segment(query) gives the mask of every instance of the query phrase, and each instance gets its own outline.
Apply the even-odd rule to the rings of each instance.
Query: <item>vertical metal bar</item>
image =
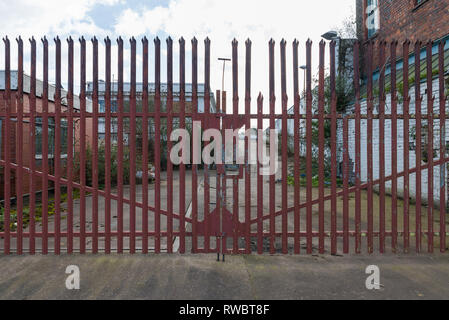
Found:
[[[312,254],[312,245],[313,237],[312,230],[313,226],[312,215],[312,91],[311,87],[312,79],[312,55],[311,57],[312,49],[312,41],[309,39],[306,44],[306,75],[307,73],[306,82],[306,163],[306,174],[307,178],[306,185],[307,191],[306,198],[306,220],[307,242],[307,254]]]
[[[129,141],[130,145],[130,253],[134,255],[136,248],[136,178],[136,98],[136,41],[133,36],[130,40],[131,53],[130,70],[131,87],[130,96],[130,137]]]
[[[173,127],[173,43],[172,39],[168,36],[167,41],[167,114],[168,112],[167,121],[167,190],[167,249],[168,253],[172,253],[173,249],[173,165],[170,159],[170,154],[172,147],[172,143],[170,138]]]
[[[263,139],[262,117],[263,109],[263,97],[260,92],[257,101],[257,127],[258,131],[257,142],[257,152],[258,156],[257,167],[257,217],[258,221],[257,226],[257,246],[258,254],[262,255],[264,250],[263,237],[264,232],[263,223],[263,208],[264,210],[263,202],[264,198],[263,193],[263,182],[261,170],[261,162],[259,158],[262,151],[263,143],[259,140]]]
[[[269,78],[270,100],[270,109],[269,107],[270,115],[270,124],[269,126],[271,130],[275,130],[275,99],[276,101],[275,92],[275,58],[274,56],[275,42],[272,38],[269,43]],[[270,223],[270,254],[275,254],[276,229],[275,218],[276,201],[275,194],[275,174],[269,176],[269,201]]]
[[[416,201],[416,251],[418,254],[421,250],[422,235],[421,234],[422,230],[421,223],[421,210],[422,200],[421,196],[422,190],[422,172],[421,168],[422,154],[422,119],[421,106],[422,102],[420,78],[420,74],[421,64],[420,60],[421,42],[417,41],[415,44],[415,101],[416,127],[416,170],[417,168],[416,177],[416,185],[415,189]]]
[[[48,252],[48,194],[49,184],[48,180],[49,170],[49,160],[48,155],[49,151],[48,138],[49,129],[48,122],[49,124],[48,115],[48,67],[48,42],[45,36],[42,40],[43,44],[43,90],[42,103],[43,107],[42,128],[42,166],[44,175],[42,183],[42,229],[43,233],[42,240],[42,251],[45,256]]]
[[[99,224],[98,211],[98,97],[98,79],[98,41],[95,37],[92,39],[93,53],[93,86],[92,109],[93,107],[92,136],[93,141],[92,150],[92,185],[93,189],[92,196],[92,227],[93,231],[92,244],[92,253],[96,254],[98,251],[98,228]]]
[[[198,166],[196,162],[197,161],[193,161],[192,170],[192,253],[196,253],[198,249],[198,232],[197,230],[198,216]],[[192,47],[192,124],[196,119],[198,111],[198,47],[197,49],[198,42],[196,38],[191,39]]]
[[[318,100],[318,111],[319,115],[318,132],[318,165],[319,173],[318,171],[319,181],[319,251],[322,255],[324,252],[325,237],[324,230],[324,155],[325,157],[324,150],[325,146],[324,145],[325,141],[324,130],[324,115],[325,111],[324,106],[324,75],[325,44],[324,40],[321,40],[319,46],[319,77]]]
[[[80,253],[84,254],[86,250],[86,176],[86,44],[85,39],[81,36],[80,41],[81,48],[80,51],[80,113],[80,182],[81,186],[80,195]]]
[[[246,253],[251,255],[251,221],[251,191],[252,193],[251,184],[251,173],[250,156],[249,151],[251,140],[251,136],[246,136],[245,143],[245,231]],[[245,130],[250,130],[251,126],[251,121],[250,117],[251,111],[251,51],[252,43],[250,39],[245,42],[246,48],[245,80]]]
[[[360,44],[357,40],[353,45],[354,71],[354,80],[355,102],[355,184],[356,188],[355,195],[355,253],[357,254],[361,253],[361,116],[360,93],[360,66],[359,62],[360,56]]]
[[[233,185],[233,230],[234,228],[233,237],[233,250],[234,254],[238,254],[239,249],[238,238],[239,207],[239,179],[236,178],[232,179]],[[238,105],[239,101],[238,90],[238,42],[235,38],[232,43],[232,67],[233,89],[233,114],[236,118],[238,115]],[[236,138],[234,136],[232,146],[235,159],[237,159],[237,155],[238,151]],[[233,131],[238,128],[232,127]]]
[[[427,137],[427,148],[428,170],[427,183],[428,181],[428,199],[427,204],[428,226],[428,232],[427,236],[428,240],[428,252],[433,254],[434,248],[434,233],[433,218],[434,196],[434,144],[434,112],[433,107],[434,107],[433,84],[433,76],[432,55],[433,41],[429,41],[427,44],[427,115],[427,124],[428,128]]]
[[[380,179],[379,194],[379,224],[380,228],[379,245],[379,250],[381,254],[385,252],[385,98],[385,68],[382,68],[380,73],[379,82],[379,173]],[[385,65],[385,47],[386,43],[383,41],[379,41],[379,62],[381,66]]]
[[[68,132],[67,137],[67,178],[68,182],[67,189],[67,207],[68,211],[67,226],[67,250],[68,254],[73,254],[73,223],[74,219],[73,214],[73,184],[72,186],[73,178],[73,135],[74,131],[73,126],[74,92],[74,49],[73,40],[71,37],[67,39],[68,45],[68,96],[67,100],[68,100],[67,128]]]
[[[20,152],[16,152],[16,159],[18,167],[16,171],[16,180],[17,208],[17,252],[20,256],[23,252],[23,187],[22,183],[23,179],[23,153],[19,150],[22,150],[23,146],[23,109],[24,105],[23,100],[23,76],[24,72],[23,65],[23,42],[20,36],[17,38],[18,48],[18,66],[17,107],[17,132],[16,149]]]
[[[409,248],[410,236],[409,211],[409,205],[410,201],[409,192],[409,146],[409,106],[410,102],[409,91],[409,47],[410,43],[407,39],[403,44],[403,90],[402,94],[404,101],[403,100],[404,133],[403,131],[404,139],[404,197],[403,195],[404,203],[404,209],[403,213],[404,217],[404,235],[403,233],[404,241],[404,252],[408,253]]]
[[[148,133],[149,135],[148,120],[149,104],[148,89],[149,75],[148,77],[149,61],[148,40],[145,36],[142,40],[143,49],[142,50],[142,67],[143,71],[142,76],[143,81],[142,104],[143,113],[142,124],[142,151],[143,155],[142,156],[143,160],[142,171],[143,186],[142,195],[143,199],[142,218],[142,230],[143,234],[142,241],[142,253],[147,255],[148,251],[148,181],[148,173],[149,155],[148,150],[149,140]]]
[[[118,187],[118,199],[117,203],[118,217],[118,223],[117,230],[118,228],[117,250],[119,254],[123,253],[123,219],[124,221],[123,212],[123,200],[124,194],[123,189],[124,185],[123,176],[123,169],[124,152],[123,148],[124,132],[123,124],[124,102],[124,85],[123,83],[124,73],[123,40],[120,36],[117,40],[118,48],[118,139],[117,161],[118,171],[118,179],[117,183]]]
[[[282,107],[282,253],[287,255],[288,251],[288,220],[287,211],[288,207],[287,182],[288,168],[287,161],[288,155],[287,151],[288,147],[288,138],[287,115],[287,108],[288,99],[287,95],[286,70],[286,41],[283,39],[280,44],[281,66],[281,77]]]
[[[160,253],[161,243],[161,202],[161,196],[160,192],[161,176],[160,172],[161,170],[161,158],[160,154],[161,148],[160,149],[161,133],[160,119],[161,99],[161,79],[160,73],[161,67],[160,44],[160,40],[157,36],[154,40],[155,48],[155,145],[154,143],[155,149],[154,153],[155,155],[155,217],[155,252],[156,254]]]
[[[55,179],[55,231],[54,248],[56,256],[60,254],[61,222],[61,210],[60,206],[61,198],[61,131],[61,110],[62,106],[61,101],[61,86],[62,88],[61,79],[61,43],[59,37],[54,38],[56,49],[56,61],[55,78],[56,82],[55,99],[55,147],[54,151]]]
[[[445,107],[446,103],[446,98],[444,78],[444,58],[445,52],[444,48],[445,44],[445,41],[440,41],[439,46],[439,58],[438,62],[439,68],[439,93],[440,109],[439,113],[440,121],[440,161],[445,158],[446,152],[446,142],[445,144],[446,136],[446,111]],[[442,253],[446,252],[446,182],[446,166],[444,162],[440,166],[440,252]]]
[[[293,81],[294,113],[294,126],[293,124],[294,132],[294,254],[300,254],[300,186],[300,132],[301,128],[300,117],[300,105],[299,82],[299,71],[298,50],[299,42],[295,39],[293,43]]]
[[[349,187],[349,148],[348,125],[348,120],[347,116],[343,120],[343,192],[344,190],[343,197],[343,218],[344,240],[344,249],[344,253],[348,253],[349,249],[348,239],[348,235],[349,223],[348,224],[349,216],[349,195],[348,191]]]
[[[35,254],[35,240],[36,235],[35,224],[35,220],[36,196],[35,194],[36,190],[35,186],[36,182],[34,171],[35,171],[35,125],[36,103],[36,42],[34,38],[30,38],[31,50],[31,54],[30,61],[31,59],[30,94],[30,126],[29,137],[31,145],[30,159],[30,187],[29,210],[29,220],[30,218],[29,228],[30,232],[29,245],[30,254],[33,255]]]
[[[398,232],[397,201],[397,188],[398,184],[397,179],[397,145],[398,147],[397,138],[397,97],[396,76],[397,72],[396,63],[396,59],[397,41],[392,41],[390,45],[390,50],[391,82],[391,121],[391,158],[392,178],[391,185],[392,201],[391,205],[392,219],[392,249],[395,254],[397,250]],[[408,146],[404,146],[404,148]]]
[[[372,75],[373,65],[373,48],[374,44],[372,40],[368,42],[367,51],[368,56],[367,63],[367,72],[368,76],[367,93],[367,158],[368,187],[367,192],[367,209],[368,231],[368,253],[371,254],[373,253],[373,147],[372,143],[373,137],[373,99],[374,101],[373,92],[373,79]]]
[[[222,201],[224,208],[226,208],[227,202],[227,179],[226,174],[222,175],[222,182],[221,186],[222,190]],[[225,90],[222,94],[222,103],[221,101],[222,110],[223,114],[227,115],[227,95]],[[222,251],[223,255],[227,250],[227,241],[226,234],[222,232]],[[224,135],[224,127],[221,128],[222,136]]]
[[[216,173],[216,210],[219,214],[219,217],[217,223],[218,232],[217,237],[217,261],[220,261],[220,252],[224,257],[225,252],[221,249],[225,247],[222,245],[223,238],[223,223],[222,219],[223,216],[222,205],[225,205],[222,200],[222,193],[221,182],[224,164],[217,164]],[[216,110],[217,114],[221,115],[222,111],[221,110],[221,91],[216,89]],[[223,125],[221,128],[223,129]],[[221,121],[220,124],[221,126]]]
[[[204,208],[204,222],[206,226],[205,231],[205,240],[204,247],[206,252],[209,252],[210,248],[210,191],[209,170],[207,165],[204,165],[204,201],[205,199]],[[210,115],[210,51],[210,39],[206,37],[205,42],[205,77],[204,98],[205,128],[203,129],[208,129],[208,118]]]
[[[331,193],[332,197],[331,202],[331,254],[337,254],[337,195],[336,197],[337,189],[337,123],[337,106],[336,83],[336,59],[335,54],[336,42],[331,40],[330,47],[330,76],[331,110],[331,184]],[[348,215],[343,215],[344,239],[343,250],[345,254],[349,253],[349,236]]]
[[[105,231],[106,235],[105,240],[105,253],[108,254],[111,252],[111,160],[111,90],[111,41],[108,36],[105,40],[105,85],[105,111],[106,115],[105,120],[105,188],[106,192],[105,201]]]
[[[180,224],[179,228],[180,234],[180,243],[179,252],[184,255],[185,251],[185,217],[186,213],[185,204],[186,192],[185,188],[186,174],[186,165],[183,159],[180,165],[179,174],[179,179],[180,187],[179,185],[180,195],[179,200],[180,220]],[[184,130],[186,126],[185,111],[186,104],[185,101],[185,42],[184,38],[179,39],[180,51],[180,63],[179,67],[180,79],[180,111],[179,128]],[[218,197],[216,201],[218,204]],[[182,155],[184,160],[184,153],[183,155]]]
[[[6,103],[6,115],[4,123],[5,130],[4,131],[5,139],[3,143],[4,145],[4,158],[5,162],[4,169],[4,241],[4,252],[7,256],[10,254],[11,238],[11,192],[10,188],[11,184],[11,147],[10,149],[11,141],[10,133],[11,131],[11,121],[10,114],[12,111],[11,104],[11,81],[10,58],[10,41],[6,36],[3,40],[5,45],[5,89],[4,96]]]

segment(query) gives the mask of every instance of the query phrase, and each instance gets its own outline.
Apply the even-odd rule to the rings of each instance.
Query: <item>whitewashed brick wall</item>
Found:
[[[388,176],[392,174],[392,151],[391,120],[385,119],[385,175]],[[367,182],[367,121],[362,119],[361,124],[361,178],[362,182]],[[398,118],[397,125],[397,161],[397,167],[399,173],[404,171],[404,148],[409,148],[409,146],[404,146],[404,139],[403,120]],[[379,120],[373,119],[373,172],[375,180],[379,179]],[[441,184],[448,181],[447,171],[445,166],[435,166],[433,170],[434,174],[434,200],[435,204],[439,204],[440,188]],[[355,162],[355,124],[354,120],[349,120],[348,125],[348,129],[349,155],[352,162]],[[440,124],[439,119],[435,119],[433,124],[434,130],[434,149],[438,150],[435,160],[439,160],[440,134]],[[427,203],[428,187],[428,169],[422,171],[422,191],[421,196],[423,201]],[[343,123],[341,119],[338,124],[338,150],[340,162],[342,161],[343,143]],[[433,94],[435,98],[433,109],[435,114],[439,114],[440,102],[438,88],[438,79],[433,82]],[[410,197],[416,200],[416,173],[410,174]],[[427,115],[427,104],[426,83],[423,82],[421,86],[421,93],[423,97],[422,106],[422,113]],[[416,168],[416,151],[409,149],[409,164],[410,168]],[[414,89],[410,89],[410,93],[411,101],[409,109],[409,114],[415,114],[415,96]],[[403,195],[404,185],[404,178],[398,178],[398,191],[399,195]],[[385,110],[386,114],[391,114],[391,96],[388,94]],[[361,113],[366,115],[367,104],[364,100],[361,105]],[[426,125],[428,121],[422,120],[422,134],[427,133]],[[402,114],[404,109],[401,101],[398,105],[398,114]],[[415,128],[416,124],[415,120],[411,119],[409,123],[410,129]],[[449,130],[446,129],[445,142],[449,142]],[[386,183],[387,192],[389,192],[391,187],[391,181]],[[374,114],[378,114],[378,104],[376,103],[374,107]],[[353,107],[351,107],[347,114],[354,114]],[[416,142],[411,132],[409,140]],[[446,122],[446,127],[449,128],[449,118]],[[446,102],[446,113],[448,109],[448,105]],[[427,147],[423,145],[423,150]]]

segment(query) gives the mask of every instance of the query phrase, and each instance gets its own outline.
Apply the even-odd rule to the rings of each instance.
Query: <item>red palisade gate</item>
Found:
[[[446,43],[375,42],[353,43],[349,74],[338,69],[336,42],[319,42],[318,72],[314,71],[312,63],[313,45],[310,39],[305,45],[305,90],[300,93],[299,42],[295,40],[291,47],[292,65],[287,60],[288,43],[282,39],[279,50],[280,70],[276,70],[276,42],[269,41],[268,95],[252,98],[252,42],[245,41],[244,75],[239,74],[237,40],[232,41],[232,101],[228,103],[227,93],[211,89],[211,41],[204,40],[204,55],[198,55],[198,40],[191,40],[191,61],[186,63],[186,42],[182,37],[175,46],[171,37],[166,40],[166,70],[161,63],[161,40],[154,39],[154,53],[145,37],[139,45],[133,37],[129,43],[129,66],[125,66],[125,45],[121,37],[115,47],[107,37],[99,54],[99,41],[94,37],[90,44],[82,37],[76,52],[73,38],[68,38],[63,56],[60,38],[54,39],[54,74],[49,74],[49,47],[47,39],[42,39],[42,57],[37,57],[36,39],[30,39],[30,70],[24,70],[24,45],[20,36],[17,40],[17,54],[12,52],[9,38],[3,39],[5,64],[0,79],[1,157],[0,250],[1,254],[122,253],[325,254],[420,252],[446,251],[446,227],[448,140],[446,132],[448,47]],[[243,163],[215,163],[211,165],[196,161],[191,149],[186,162],[174,163],[170,156],[179,140],[170,138],[181,128],[193,133],[189,147],[195,142],[195,124],[201,126],[199,140],[210,129],[221,134],[223,141],[204,139],[202,150],[215,146],[214,152],[225,151],[224,138],[230,129],[244,133],[232,135],[232,150],[243,150]],[[267,149],[279,151],[273,159],[279,163],[274,174],[264,175],[262,141],[270,140]],[[239,80],[243,76],[245,92],[243,101],[239,94]],[[11,70],[11,56],[17,57],[17,70]],[[112,49],[117,50],[117,66],[112,63]],[[286,79],[289,65],[293,78],[291,83]],[[279,75],[281,97],[276,98]],[[197,74],[204,61],[204,75]]]

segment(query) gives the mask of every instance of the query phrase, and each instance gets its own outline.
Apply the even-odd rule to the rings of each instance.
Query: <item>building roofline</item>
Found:
[[[11,77],[10,85],[11,91],[18,91],[18,71],[13,69],[10,73],[10,79]],[[31,93],[31,76],[23,72],[23,89],[24,93],[29,94]],[[53,102],[55,101],[54,96],[55,98],[56,87],[55,85],[48,83],[48,101]],[[43,81],[39,79],[36,79],[36,97],[42,98],[43,94]],[[0,91],[5,91],[5,70],[0,70]],[[68,92],[61,88],[61,104],[67,107],[68,105],[67,96]],[[73,108],[79,110],[80,110],[80,99],[78,95],[74,95]],[[86,109],[87,113],[92,111],[92,102],[90,99],[86,99]]]

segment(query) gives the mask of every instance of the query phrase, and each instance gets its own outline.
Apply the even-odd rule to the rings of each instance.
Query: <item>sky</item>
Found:
[[[46,36],[50,43],[50,81],[54,80],[54,51],[53,38],[59,36],[63,41],[63,67],[62,76],[66,83],[67,74],[66,70],[67,44],[64,39],[70,36],[77,40],[81,35],[88,39],[95,35],[100,41],[99,53],[100,57],[100,79],[104,77],[104,52],[103,39],[109,35],[114,45],[117,37],[122,36],[125,41],[125,80],[129,79],[129,38],[133,36],[138,40],[138,81],[141,73],[141,40],[144,35],[150,40],[150,82],[154,79],[153,60],[153,38],[158,36],[162,43],[162,66],[166,65],[165,39],[170,35],[174,41],[174,81],[178,80],[178,40],[183,36],[186,40],[186,79],[190,79],[190,39],[195,36],[199,41],[199,81],[204,80],[203,73],[204,39],[208,36],[211,40],[211,86],[213,90],[221,89],[222,65],[217,59],[221,57],[231,58],[231,43],[234,38],[239,41],[239,80],[240,100],[243,101],[245,41],[249,37],[252,41],[252,94],[254,103],[259,92],[268,97],[268,42],[272,37],[276,43],[276,93],[280,97],[280,73],[279,44],[282,39],[287,40],[287,67],[288,91],[292,97],[292,43],[295,38],[299,41],[299,65],[305,64],[305,43],[309,37],[314,42],[313,55],[313,73],[316,74],[318,45],[323,33],[341,26],[344,20],[354,15],[355,0],[317,0],[313,1],[297,0],[138,0],[41,0],[0,0],[0,12],[4,12],[0,21],[0,37],[8,36],[12,45],[12,68],[16,68],[15,55],[17,48],[15,38],[20,35],[24,39],[25,51],[25,72],[29,74],[29,37],[34,36],[38,44],[38,77],[42,76],[41,37]],[[231,89],[231,64],[226,69],[226,89]],[[0,44],[0,69],[4,69],[3,40]],[[79,42],[75,41],[75,61],[79,63]],[[116,65],[117,49],[113,47],[112,64]],[[88,45],[88,62],[91,55],[91,47]],[[112,74],[117,75],[116,67],[112,68]],[[162,81],[166,74],[162,69]],[[303,86],[302,73],[299,80]],[[80,73],[76,65],[75,74]],[[89,62],[87,66],[89,72],[91,66]],[[79,82],[78,74],[74,81]]]

